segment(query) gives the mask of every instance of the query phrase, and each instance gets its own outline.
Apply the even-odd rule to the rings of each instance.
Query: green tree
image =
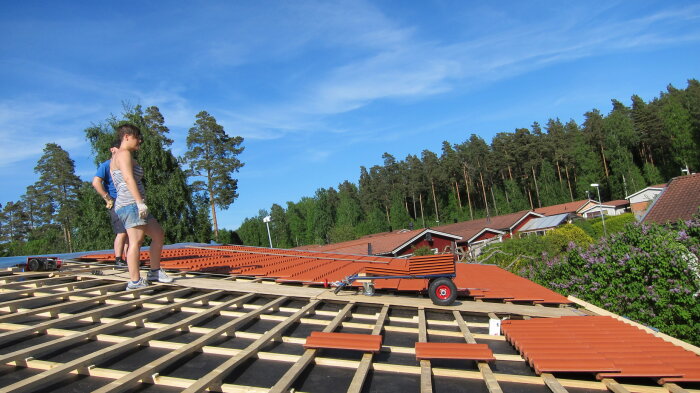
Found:
[[[28,217],[23,206],[23,202],[14,202],[10,201],[5,204],[0,214],[0,242],[18,242],[26,240],[28,234],[30,229],[28,223]]]
[[[643,167],[643,175],[647,185],[656,185],[664,183],[664,180],[659,170],[655,165],[650,162],[646,162]],[[638,189],[634,192],[639,191]]]
[[[273,204],[270,210],[270,214],[272,221],[269,223],[273,246],[277,248],[289,248],[293,246],[290,236],[290,233],[286,215],[284,208],[277,204]]]
[[[218,240],[218,226],[215,206],[226,210],[238,196],[237,191],[237,180],[232,177],[233,173],[238,172],[244,164],[237,157],[245,150],[241,145],[244,139],[240,136],[230,137],[225,131],[223,127],[216,122],[215,118],[204,110],[197,114],[194,126],[190,128],[187,140],[188,150],[185,155],[185,160],[189,163],[192,176],[203,177],[205,180],[197,180],[193,184],[196,190],[206,192],[209,197],[211,211],[214,228],[214,237]]]
[[[693,136],[693,120],[689,111],[684,105],[684,98],[682,93],[669,85],[665,102],[661,110],[660,116],[671,138],[670,142],[672,154],[676,165],[683,168],[687,167],[694,171],[698,169],[698,156],[699,147]]]
[[[110,218],[102,199],[95,191],[90,183],[83,182],[78,193],[78,206],[80,213],[76,218],[75,222],[76,232],[75,240],[76,250],[94,250],[109,249],[113,247],[114,235],[111,228]]]
[[[34,186],[39,193],[44,196],[55,213],[52,221],[60,225],[63,235],[66,250],[73,252],[73,221],[78,212],[78,190],[82,184],[79,177],[75,175],[75,164],[67,152],[58,145],[53,143],[48,143],[34,170],[39,176],[39,180]]]

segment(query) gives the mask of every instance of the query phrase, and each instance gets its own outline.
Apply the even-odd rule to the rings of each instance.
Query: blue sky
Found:
[[[649,101],[670,84],[683,89],[688,78],[700,78],[700,3],[693,1],[498,1],[259,1],[143,1],[1,2],[0,13],[0,203],[18,199],[39,177],[32,171],[46,143],[56,142],[71,154],[80,178],[90,181],[96,168],[83,129],[121,112],[123,103],[159,106],[174,139],[173,153],[183,155],[187,132],[201,109],[210,112],[230,135],[244,136],[243,167],[238,175],[240,196],[228,210],[219,212],[219,227],[236,229],[245,217],[255,216],[262,209],[313,195],[316,189],[359,179],[359,167],[380,164],[384,151],[400,159],[428,148],[439,153],[442,141],[459,144],[475,132],[489,142],[493,135],[556,117],[581,121],[583,113],[596,107],[607,114],[612,97],[628,104],[633,93]]]

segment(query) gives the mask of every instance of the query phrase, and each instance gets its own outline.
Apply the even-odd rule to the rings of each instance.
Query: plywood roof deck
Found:
[[[478,390],[494,393],[552,391],[558,393],[583,390],[652,393],[700,393],[697,389],[675,385],[625,384],[615,380],[574,379],[548,374],[538,376],[503,336],[488,336],[488,322],[496,307],[500,316],[528,319],[525,310],[547,310],[568,316],[574,309],[467,301],[456,307],[437,307],[405,297],[332,296],[330,290],[208,278],[180,278],[175,285],[157,285],[131,292],[124,292],[124,273],[107,269],[101,275],[61,273],[66,275],[51,277],[46,273],[17,273],[0,277],[0,392],[45,391],[168,391],[283,392],[287,391],[306,392],[371,391],[394,392],[422,391],[455,392]],[[495,362],[415,360],[415,342],[485,343],[494,354]],[[381,350],[377,355],[321,349],[304,349],[303,345],[312,331],[383,335]],[[472,307],[478,305],[492,308],[485,312]]]

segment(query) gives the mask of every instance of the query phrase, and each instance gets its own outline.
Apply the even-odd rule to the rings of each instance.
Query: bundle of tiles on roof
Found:
[[[646,332],[641,329],[608,316],[577,316],[546,319],[514,320],[503,321],[501,328],[508,341],[514,346],[538,373],[571,372],[586,372],[595,373],[598,378],[650,377],[659,379],[660,383],[671,382],[700,382],[700,356]]]

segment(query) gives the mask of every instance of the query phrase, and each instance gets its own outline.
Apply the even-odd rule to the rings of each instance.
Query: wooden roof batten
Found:
[[[34,279],[45,280],[36,286],[30,278],[21,285],[0,286],[4,298],[14,303],[14,313],[0,301],[0,338],[1,342],[22,343],[28,336],[49,335],[49,340],[0,355],[0,363],[40,371],[34,376],[7,385],[0,376],[0,391],[31,391],[58,383],[73,383],[72,375],[103,378],[108,381],[90,391],[111,392],[133,389],[139,384],[168,386],[186,391],[201,391],[203,385],[225,392],[314,391],[304,389],[306,371],[313,365],[350,372],[346,385],[329,387],[327,391],[372,391],[372,372],[419,378],[421,391],[432,391],[442,377],[466,381],[481,381],[491,393],[502,393],[502,383],[515,383],[521,386],[547,386],[553,393],[564,393],[568,387],[601,391],[652,393],[700,393],[698,389],[690,389],[673,384],[658,386],[627,384],[611,379],[596,381],[558,378],[553,375],[516,375],[498,371],[498,361],[525,363],[520,356],[494,351],[496,365],[495,372],[487,362],[478,362],[476,369],[447,368],[421,364],[408,365],[385,360],[377,361],[375,355],[367,353],[357,360],[337,358],[323,350],[307,350],[301,355],[281,353],[267,346],[275,340],[301,348],[305,340],[294,333],[296,326],[306,326],[315,331],[361,330],[368,334],[382,334],[386,337],[411,335],[418,340],[430,342],[439,337],[455,342],[480,343],[505,343],[503,336],[490,336],[483,333],[488,326],[488,312],[475,312],[454,307],[438,308],[431,304],[417,305],[414,299],[408,299],[410,304],[389,301],[392,297],[328,296],[329,290],[285,294],[285,286],[273,284],[258,284],[281,292],[258,294],[235,286],[236,282],[203,278],[179,280],[178,286],[155,285],[143,290],[131,292],[113,292],[126,279],[119,276],[74,276],[61,288],[62,277],[52,279],[34,275]],[[244,361],[273,361],[287,367],[287,371],[266,386],[246,385],[226,378]],[[196,379],[180,378],[172,371],[164,375],[159,374],[186,361],[195,353],[199,356],[222,355],[229,357],[225,362],[204,371],[204,375]],[[169,351],[154,360],[126,369],[108,368],[109,361],[136,349],[149,347]],[[102,349],[58,362],[43,354],[88,341],[98,341],[107,345]],[[413,357],[414,348],[390,342],[382,343],[382,351]],[[195,339],[183,342],[169,340],[169,333],[183,331],[196,335]],[[219,338],[231,340],[245,339],[248,345],[234,348],[219,346]],[[261,333],[247,328],[254,320],[274,324]],[[88,280],[94,286],[71,292],[68,284]],[[147,329],[134,337],[119,335],[122,328]],[[59,303],[46,304],[57,290],[66,295]],[[206,327],[203,322],[212,318],[223,318],[224,323]],[[76,322],[92,324],[86,329],[70,327]],[[162,317],[174,314],[184,316],[163,321]],[[510,306],[505,304],[479,302],[486,306]],[[550,308],[568,316],[567,308]],[[189,286],[204,281],[209,287]],[[34,323],[27,316],[45,318]],[[551,309],[546,307],[520,306],[532,309]],[[23,329],[25,336],[11,334]],[[7,279],[6,284],[20,282]]]

